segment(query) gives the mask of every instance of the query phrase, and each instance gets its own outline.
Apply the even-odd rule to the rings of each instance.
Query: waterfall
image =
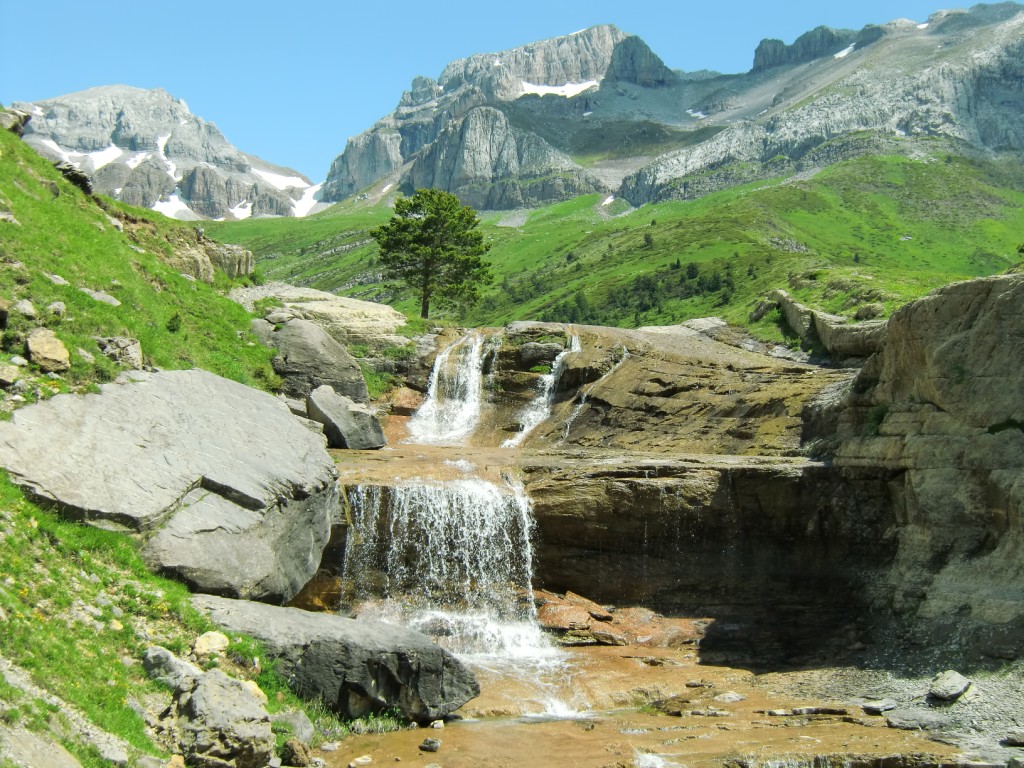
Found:
[[[438,638],[438,642],[456,653],[510,659],[554,653],[536,625],[531,583],[533,518],[531,504],[522,486],[508,479],[503,487],[478,479],[463,479],[440,484],[407,484],[390,487],[359,486],[350,495],[355,523],[346,550],[344,573],[356,600],[367,606],[362,614],[375,613],[382,619],[402,623]]]
[[[467,335],[444,350],[437,358],[432,371],[427,394],[423,405],[409,421],[410,442],[434,444],[460,442],[473,433],[479,420],[482,396],[481,373],[483,362],[484,335],[474,332]]]
[[[501,447],[518,447],[529,434],[541,423],[550,416],[559,379],[565,366],[565,358],[570,354],[578,353],[581,349],[579,337],[572,335],[568,346],[560,352],[553,362],[551,372],[541,376],[538,384],[536,397],[519,413],[520,430],[516,435],[503,441]]]

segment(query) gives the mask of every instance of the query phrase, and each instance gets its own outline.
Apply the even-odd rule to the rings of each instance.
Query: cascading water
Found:
[[[442,482],[405,482],[390,486],[356,486],[349,494],[353,518],[346,545],[344,578],[360,616],[402,624],[420,630],[479,669],[529,680],[534,714],[550,717],[575,717],[586,702],[565,700],[566,655],[551,645],[537,623],[532,588],[532,505],[521,484],[504,475],[500,485],[473,476]],[[437,356],[423,407],[409,420],[410,444],[457,445],[472,434],[480,421],[484,362],[488,353],[487,340],[481,333],[469,333]],[[443,461],[469,475],[476,468],[461,455]],[[563,355],[580,349],[575,336]],[[557,359],[550,378],[553,384],[561,370]]]
[[[567,673],[563,653],[550,644],[537,624],[532,589],[532,506],[522,486],[506,477],[504,487],[475,478],[436,484],[356,487],[349,496],[353,511],[353,526],[346,549],[344,576],[361,616],[407,625],[433,637],[437,642],[478,668],[512,673],[532,681],[535,714],[551,717],[575,717],[582,702],[570,703],[565,700],[563,679]]]
[[[409,421],[410,442],[433,444],[456,443],[468,437],[476,427],[479,421],[482,398],[481,374],[485,337],[478,333],[470,333],[444,350],[437,358],[432,371],[427,394],[423,405]]]
[[[514,436],[503,441],[501,447],[518,447],[537,426],[550,416],[559,379],[565,366],[565,358],[570,354],[578,353],[581,349],[579,337],[573,334],[570,339],[569,345],[554,359],[550,373],[541,376],[538,384],[536,397],[527,405],[519,415],[520,431]]]

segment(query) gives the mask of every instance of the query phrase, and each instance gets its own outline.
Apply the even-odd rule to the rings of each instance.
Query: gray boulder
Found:
[[[929,690],[929,696],[942,701],[954,701],[964,694],[972,682],[954,670],[947,670],[937,675],[932,679]]]
[[[212,669],[197,680],[193,689],[179,693],[175,704],[177,715],[177,739],[187,765],[205,768],[264,768],[274,756],[275,741],[269,716],[258,693],[241,681],[230,677],[218,669]]]
[[[319,436],[312,434],[273,396],[199,370],[131,374],[103,387],[101,396],[62,395],[15,412],[12,421],[0,424],[0,463],[29,494],[56,503],[68,516],[100,526],[140,533],[147,539],[142,552],[152,569],[172,575],[197,590],[282,603],[294,596],[316,572],[338,507],[336,469]]]
[[[205,595],[195,595],[192,604],[225,630],[249,634],[261,641],[297,694],[309,699],[321,699],[332,710],[345,717],[356,717],[385,708],[397,707],[407,718],[422,723],[443,717],[479,694],[479,687],[472,673],[456,658],[416,631],[392,625],[350,619],[331,614],[315,613]]]
[[[203,670],[193,664],[178,657],[169,650],[160,646],[154,646],[147,649],[143,657],[143,667],[149,677],[160,681],[174,689],[191,689],[197,680],[203,676]]]
[[[349,398],[338,394],[329,386],[323,385],[310,392],[306,402],[306,411],[311,419],[322,424],[328,440],[328,447],[361,450],[370,450],[382,448],[387,444],[382,428],[373,411],[365,405],[355,403]]]
[[[329,385],[337,392],[359,402],[368,402],[368,393],[365,382],[358,364],[345,348],[333,338],[320,326],[310,321],[295,318],[284,324],[270,336],[271,345],[277,348],[279,353],[273,362],[274,369],[284,380],[283,389],[286,395],[303,399],[314,389],[322,385]],[[258,334],[261,339],[268,335],[262,331]]]

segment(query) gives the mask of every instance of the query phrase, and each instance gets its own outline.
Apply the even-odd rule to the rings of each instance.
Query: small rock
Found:
[[[427,738],[418,746],[421,751],[434,753],[440,749],[441,744],[441,740],[432,738]]]
[[[293,736],[307,744],[313,741],[315,734],[315,730],[313,724],[306,713],[300,710],[294,711],[282,712],[271,715],[271,722],[274,724],[283,724],[289,727]]]
[[[16,226],[21,226],[21,223],[10,212],[6,211],[0,211],[0,221],[6,222],[12,224]]]
[[[52,330],[45,328],[36,328],[29,335],[26,341],[26,346],[29,357],[35,363],[45,372],[53,372],[67,370],[70,366],[70,356],[67,349]]]
[[[310,747],[305,742],[298,738],[292,737],[286,741],[281,750],[281,758],[283,762],[289,766],[295,766],[299,768],[305,768],[311,765],[313,757]]]
[[[1001,742],[1003,745],[1017,747],[1024,747],[1024,729],[1010,734],[1004,738]]]
[[[897,703],[890,699],[885,699],[866,702],[861,706],[865,713],[871,715],[880,715],[897,707]]]
[[[47,306],[47,311],[51,314],[57,317],[63,317],[66,313],[66,306],[64,302],[56,301]]]
[[[197,278],[191,275],[184,273],[179,273],[181,277],[185,278],[187,280],[192,282],[196,282]]]
[[[97,301],[115,307],[121,306],[121,302],[117,299],[106,292],[101,290],[97,291],[84,287],[79,290]]]
[[[956,701],[970,686],[972,682],[954,670],[948,670],[937,675],[932,679],[929,691],[929,696],[942,701]]]
[[[946,727],[949,722],[948,718],[935,711],[909,708],[891,710],[886,716],[886,720],[889,727],[907,730],[936,730]]]
[[[336,742],[327,742],[320,745],[319,750],[326,752],[336,752],[339,748],[339,744]]]
[[[53,284],[65,286],[71,284],[61,276],[56,274],[47,274],[46,276]]]
[[[277,756],[274,756],[267,762],[268,768],[282,768],[283,764],[284,764],[282,758]]]
[[[356,768],[359,766],[365,765],[372,764],[373,760],[372,756],[368,755],[364,755],[352,760],[349,764],[349,768]]]
[[[175,754],[167,762],[165,768],[186,768],[185,763],[184,756]]]
[[[121,631],[123,628],[123,624],[116,619],[112,619],[109,624],[109,628],[114,631]]]
[[[714,701],[721,703],[734,703],[745,700],[747,698],[741,694],[732,691],[728,691],[714,697]]]
[[[442,729],[446,726],[443,720],[438,719],[430,723],[430,727],[434,729]]]
[[[26,299],[23,299],[14,304],[13,310],[27,319],[33,320],[37,319],[38,315],[37,311],[32,302]]]
[[[95,362],[95,356],[89,352],[80,347],[76,350],[79,357],[87,363],[91,364]]]
[[[20,355],[15,355],[10,358],[9,362],[14,365],[21,367],[28,365],[28,360]]]
[[[763,713],[771,717],[786,717],[792,714],[790,710],[782,709],[771,709],[766,711]]]
[[[200,658],[223,654],[230,644],[229,638],[221,632],[211,631],[198,636],[193,645],[193,652]]]
[[[20,370],[17,366],[9,364],[2,364],[0,367],[0,387],[7,388],[16,382],[21,376]]]

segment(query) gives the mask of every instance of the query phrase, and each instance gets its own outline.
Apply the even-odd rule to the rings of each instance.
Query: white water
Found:
[[[478,333],[470,333],[444,350],[437,358],[432,371],[427,394],[423,405],[409,421],[408,429],[411,436],[408,442],[433,444],[458,443],[473,433],[479,421],[482,398],[481,372],[483,359],[484,336]]]
[[[574,334],[570,340],[569,346],[559,353],[553,362],[551,372],[540,377],[535,398],[520,412],[518,419],[521,426],[519,432],[514,436],[502,442],[501,448],[518,447],[535,428],[550,416],[556,392],[559,379],[564,369],[566,357],[570,354],[578,353],[581,349],[579,337]]]
[[[440,484],[409,484],[386,488],[358,486],[351,496],[355,524],[346,553],[344,571],[359,600],[379,600],[374,611],[442,638],[442,643],[454,652],[509,657],[534,654],[545,645],[536,624],[531,586],[533,517],[531,503],[520,485],[509,482],[503,487],[473,477]]]

